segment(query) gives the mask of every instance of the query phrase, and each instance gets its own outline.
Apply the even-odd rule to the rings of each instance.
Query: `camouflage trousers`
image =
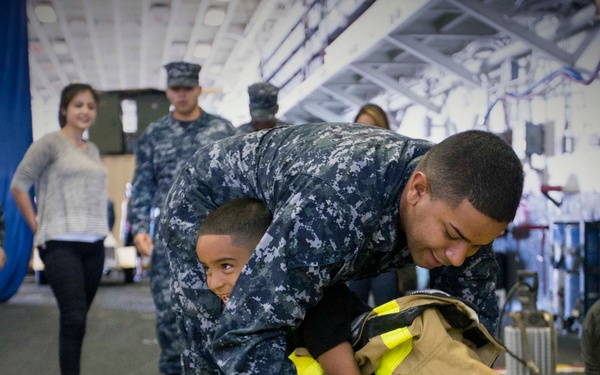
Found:
[[[156,332],[158,341],[160,346],[159,371],[165,374],[181,374],[181,344],[179,331],[175,312],[172,308],[170,282],[170,273],[168,261],[165,249],[157,243],[151,255],[150,283],[150,287],[156,310]]]

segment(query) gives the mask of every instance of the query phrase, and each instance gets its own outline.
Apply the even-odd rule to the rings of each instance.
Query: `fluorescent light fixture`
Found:
[[[225,16],[225,12],[221,9],[216,8],[212,8],[207,10],[204,20],[205,24],[209,26],[219,26],[224,22]]]
[[[56,41],[52,46],[55,53],[59,55],[64,55],[68,53],[69,51],[68,45],[63,41]]]
[[[45,23],[53,23],[57,21],[57,17],[55,12],[53,8],[49,5],[39,5],[35,7],[34,11],[36,16],[40,22]]]
[[[203,59],[207,58],[210,54],[212,48],[210,44],[206,43],[198,43],[195,47],[193,51],[194,58],[195,57],[199,59]]]

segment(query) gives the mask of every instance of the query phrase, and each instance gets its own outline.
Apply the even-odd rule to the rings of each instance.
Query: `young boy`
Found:
[[[240,274],[272,221],[272,216],[268,209],[261,201],[251,198],[240,198],[229,201],[210,213],[206,218],[200,228],[196,249],[198,257],[206,273],[208,288],[226,304]],[[308,310],[302,323],[298,328],[287,335],[288,354],[298,347],[306,347],[312,357],[316,358],[326,374],[333,375],[338,374],[351,375],[360,373],[350,341],[350,327],[354,318],[371,309],[364,305],[342,282],[328,287],[318,304]]]

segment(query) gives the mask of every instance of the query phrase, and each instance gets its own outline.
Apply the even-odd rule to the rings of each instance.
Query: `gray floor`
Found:
[[[82,356],[82,375],[158,375],[157,364],[159,348],[155,338],[155,320],[154,309],[147,280],[133,284],[123,284],[120,274],[112,274],[103,281],[88,315],[88,323]],[[33,374],[48,375],[59,374],[58,359],[58,310],[49,286],[36,286],[33,276],[27,276],[19,290],[9,301],[0,304],[0,375],[28,375]]]
[[[121,274],[113,273],[104,279],[89,314],[87,331],[82,356],[82,375],[157,375],[157,361],[159,350],[155,337],[154,324],[155,320],[153,303],[150,294],[147,280],[131,284],[124,284]],[[51,291],[48,286],[36,286],[33,276],[27,276],[19,290],[9,301],[0,304],[0,375],[24,375],[39,374],[48,375],[59,374],[57,357],[58,311]],[[577,374],[583,372],[578,338],[576,334],[559,334],[558,339],[558,352],[559,374]],[[499,374],[506,374],[504,355],[501,355],[494,367]]]

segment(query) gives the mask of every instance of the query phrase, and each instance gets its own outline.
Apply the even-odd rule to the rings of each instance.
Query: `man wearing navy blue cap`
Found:
[[[276,126],[284,125],[285,123],[276,118],[276,114],[279,108],[277,101],[278,97],[279,88],[269,83],[255,83],[248,87],[250,116],[252,121],[239,126],[236,130],[236,134],[242,134],[249,133],[260,130],[272,128]]]
[[[159,362],[159,371],[164,374],[181,374],[181,347],[176,318],[171,306],[169,265],[165,248],[154,241],[150,234],[150,213],[153,208],[158,208],[163,211],[163,204],[174,179],[181,167],[197,149],[234,134],[234,128],[230,122],[222,118],[204,111],[198,105],[198,99],[202,91],[199,80],[200,65],[186,62],[173,62],[164,66],[168,74],[166,94],[171,104],[174,108],[172,112],[150,124],[140,139],[136,151],[136,165],[130,200],[128,217],[130,221],[135,245],[142,254],[151,256],[150,283],[151,290],[156,307],[156,323],[157,335],[161,350]]]

